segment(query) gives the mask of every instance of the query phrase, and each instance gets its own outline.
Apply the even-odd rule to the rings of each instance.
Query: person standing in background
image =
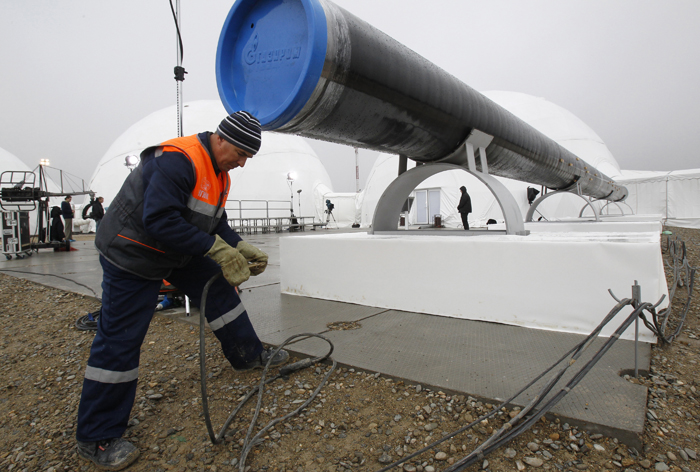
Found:
[[[460,186],[461,196],[460,201],[457,208],[462,220],[463,224],[465,230],[469,230],[468,216],[472,211],[471,199],[467,191],[465,186]]]
[[[61,211],[65,224],[65,237],[66,241],[73,242],[72,235],[72,224],[74,215],[74,211],[73,206],[71,203],[72,197],[67,195],[62,203],[61,201]]]
[[[96,231],[99,229],[100,223],[105,213],[102,204],[104,201],[104,197],[97,197],[97,198],[92,205],[91,218],[95,221],[96,225]]]

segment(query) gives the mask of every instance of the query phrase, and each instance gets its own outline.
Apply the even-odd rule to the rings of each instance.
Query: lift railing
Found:
[[[227,200],[225,207],[227,214],[229,226],[237,232],[247,234],[279,232],[286,231],[303,231],[307,228],[314,229],[319,226],[325,226],[325,223],[316,223],[314,216],[294,216],[292,209],[292,202],[288,200]]]

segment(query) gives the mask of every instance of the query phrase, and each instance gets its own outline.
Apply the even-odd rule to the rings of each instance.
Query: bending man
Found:
[[[272,350],[264,350],[234,287],[265,270],[267,255],[246,242],[228,226],[224,208],[230,185],[229,171],[242,166],[260,149],[261,131],[258,119],[244,111],[231,114],[221,122],[215,134],[207,132],[168,141],[142,151],[140,164],[127,178],[102,221],[95,240],[103,270],[103,306],[87,366],[78,414],[77,438],[79,455],[104,469],[121,470],[134,462],[139,454],[139,449],[121,437],[126,429],[136,393],[140,349],[155,309],[162,280],[166,279],[190,297],[195,306],[200,304],[203,287],[210,278],[221,270],[225,276],[213,284],[209,292],[206,315],[209,325],[221,343],[225,355],[235,370],[246,370],[266,365]],[[281,350],[271,364],[278,365],[287,361],[289,354]],[[256,262],[253,269],[249,269],[248,262]]]

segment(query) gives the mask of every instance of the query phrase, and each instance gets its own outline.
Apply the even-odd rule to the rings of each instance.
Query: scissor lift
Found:
[[[57,196],[95,194],[88,190],[76,192],[49,192],[46,187],[46,182],[43,166],[39,166],[39,181],[37,186],[35,173],[31,171],[7,171],[0,173],[0,208],[2,212],[2,252],[8,260],[14,256],[22,258],[41,248],[51,248],[56,251],[63,250],[70,250],[70,241],[50,241],[49,228],[45,228],[44,222],[48,223],[49,198]],[[29,223],[29,213],[38,210],[37,234],[32,238]]]

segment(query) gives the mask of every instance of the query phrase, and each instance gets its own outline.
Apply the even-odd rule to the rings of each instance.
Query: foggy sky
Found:
[[[601,136],[623,169],[646,170],[674,170],[700,167],[699,155],[700,58],[700,1],[599,0],[562,1],[376,0],[336,0],[338,4],[425,57],[478,91],[507,90],[539,96],[571,111]],[[168,0],[122,0],[115,2],[88,0],[0,0],[0,146],[33,168],[41,158],[49,158],[52,165],[87,180],[112,142],[130,126],[152,112],[176,104],[176,87],[172,72],[176,62],[175,28]],[[181,0],[184,65],[188,72],[183,87],[184,100],[219,99],[215,79],[215,55],[219,33],[232,2],[217,0]],[[312,142],[333,180],[334,191],[355,191],[354,153],[352,148]],[[375,152],[360,150],[362,179],[366,178]]]

